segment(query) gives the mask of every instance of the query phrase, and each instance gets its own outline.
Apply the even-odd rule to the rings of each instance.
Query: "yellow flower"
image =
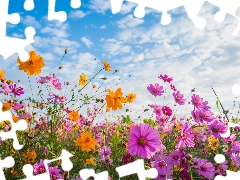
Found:
[[[166,136],[166,134],[161,134],[160,137],[162,139],[164,139]]]
[[[35,51],[31,51],[30,53],[29,51],[29,56],[30,56],[28,60],[26,62],[22,62],[18,57],[17,61],[19,65],[19,70],[24,70],[25,73],[30,76],[36,74],[40,74],[41,72],[41,68],[43,68],[45,64],[44,63],[43,59],[40,55],[36,56],[36,52]]]
[[[132,93],[129,93],[127,97],[127,102],[132,103],[135,98],[136,98],[136,94]]]
[[[82,74],[84,75],[80,75],[79,85],[84,86],[88,80],[87,79],[86,74]]]
[[[95,147],[97,144],[96,140],[93,137],[92,139],[92,134],[89,132],[85,132],[81,134],[80,137],[79,136],[76,140],[76,145],[81,147],[82,151],[87,151],[88,153],[91,149],[95,150]]]
[[[70,120],[75,121],[77,121],[79,117],[78,110],[73,110],[75,111],[70,112],[68,116]]]
[[[177,131],[180,131],[181,129],[181,124],[177,124],[176,127]]]
[[[185,169],[177,165],[174,165],[174,171],[176,172],[180,172]]]
[[[96,164],[93,159],[93,157],[92,157],[88,159],[86,159],[85,167],[87,165],[91,165],[96,166]]]
[[[23,161],[26,163],[34,163],[35,160],[37,156],[36,157],[36,153],[33,149],[33,151],[27,151],[23,156]]]
[[[107,61],[103,61],[102,64],[103,64],[106,71],[110,72],[111,71],[111,67],[108,63]]]
[[[108,108],[112,108],[113,111],[114,109],[114,111],[118,109],[116,108],[122,109],[122,104],[120,103],[124,103],[126,102],[126,98],[123,98],[122,95],[122,91],[121,93],[122,89],[120,88],[118,88],[115,93],[109,89],[108,88],[109,95],[106,95],[105,101],[106,100],[107,102],[107,106]]]
[[[0,70],[0,80],[5,78],[5,71],[4,70]]]

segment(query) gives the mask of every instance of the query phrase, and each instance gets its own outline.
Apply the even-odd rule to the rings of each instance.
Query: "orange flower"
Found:
[[[103,61],[102,64],[103,64],[106,71],[110,72],[111,71],[111,67],[108,63],[107,61]]]
[[[127,102],[132,103],[135,98],[136,98],[136,94],[132,93],[129,93],[127,97]]]
[[[92,157],[88,159],[86,159],[85,167],[87,165],[91,165],[96,166],[96,164],[93,159],[93,157]]]
[[[0,80],[5,78],[5,71],[1,70],[0,71]]]
[[[110,112],[110,109],[107,105],[106,108],[106,112]]]
[[[95,146],[97,145],[96,141],[93,137],[92,139],[92,134],[89,132],[85,132],[81,134],[80,137],[79,136],[76,140],[76,145],[81,147],[82,151],[87,151],[88,153],[91,149],[95,150]]]
[[[2,106],[2,112],[3,112],[7,111],[11,109],[10,103],[4,103]]]
[[[92,84],[92,87],[95,88],[96,88],[96,85]]]
[[[118,109],[116,108],[122,109],[122,104],[120,103],[124,103],[126,102],[126,98],[123,98],[122,95],[122,91],[121,93],[122,89],[120,88],[118,88],[115,93],[109,89],[108,88],[109,95],[106,95],[105,101],[106,99],[107,103],[107,107],[112,108],[113,111],[114,109],[114,111]]]
[[[30,56],[28,60],[26,62],[22,62],[18,57],[17,61],[19,64],[19,70],[24,70],[25,73],[30,76],[36,74],[40,74],[41,72],[41,68],[43,68],[45,64],[44,63],[43,58],[39,55],[37,56],[35,51],[31,51],[30,53],[29,51],[29,56]]]
[[[86,74],[81,74],[83,75],[80,75],[79,85],[84,86],[86,84],[87,80]]]
[[[33,151],[27,151],[23,156],[23,161],[26,163],[34,163],[35,160],[37,156],[36,157],[36,153],[33,149]]]
[[[17,123],[19,119],[18,118],[18,117],[12,114],[12,118],[14,123]]]
[[[70,120],[75,121],[77,121],[79,117],[78,110],[73,110],[75,111],[70,112],[68,116]]]

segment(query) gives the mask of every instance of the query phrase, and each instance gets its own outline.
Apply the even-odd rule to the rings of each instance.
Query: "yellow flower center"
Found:
[[[141,145],[145,145],[146,144],[146,140],[144,138],[140,138],[139,141],[140,146]]]
[[[184,132],[182,136],[185,138],[187,137],[187,136]]]

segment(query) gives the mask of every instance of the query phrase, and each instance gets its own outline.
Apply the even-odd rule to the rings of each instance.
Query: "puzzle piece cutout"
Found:
[[[15,13],[11,14],[8,14],[9,0],[1,0],[0,3],[0,28],[0,55],[2,55],[4,59],[5,60],[15,53],[18,52],[19,56],[22,61],[26,61],[29,57],[29,55],[25,50],[24,48],[34,42],[33,38],[35,34],[35,29],[32,27],[28,27],[25,29],[25,33],[26,39],[20,39],[12,37],[7,37],[6,34],[7,22],[11,23],[12,24],[17,24],[20,22],[20,18],[19,14]]]
[[[131,163],[127,164],[123,166],[117,167],[116,170],[118,172],[119,176],[119,178],[130,175],[135,174],[137,174],[139,179],[140,180],[146,180],[147,177],[153,179],[157,177],[158,176],[158,172],[156,168],[152,168],[148,170],[145,170],[144,164],[144,160],[143,159],[139,159]]]
[[[21,180],[44,180],[51,180],[50,177],[49,173],[48,164],[49,163],[59,160],[62,160],[62,169],[65,171],[70,171],[73,167],[73,165],[70,159],[69,158],[73,156],[73,155],[66,150],[63,149],[61,154],[59,158],[50,160],[44,160],[44,165],[46,169],[46,172],[41,174],[35,175],[33,175],[33,166],[31,164],[27,164],[23,166],[23,171],[26,176],[26,178]]]
[[[15,163],[13,158],[10,156],[6,157],[6,158],[2,160],[0,158],[0,179],[2,180],[6,180],[5,177],[3,170],[3,168],[9,168],[13,167]]]
[[[168,0],[169,1],[163,0],[147,0],[149,1],[141,0],[124,0],[127,1],[132,2],[138,4],[136,8],[135,7],[134,15],[138,18],[143,18],[145,15],[145,9],[146,7],[154,9],[162,12],[161,24],[166,25],[170,23],[171,22],[171,18],[169,14],[167,12],[173,9],[183,6],[185,9],[188,16],[193,22],[196,27],[200,29],[203,29],[206,25],[206,20],[202,18],[198,17],[198,14],[206,0]],[[207,0],[210,3],[220,8],[220,12],[219,10],[215,15],[215,20],[219,22],[223,22],[225,18],[226,14],[230,14],[236,18],[240,21],[240,19],[236,14],[237,10],[240,6],[240,0],[229,0],[231,1],[225,0]],[[113,15],[119,12],[120,12],[122,4],[123,4],[123,0],[110,0]],[[238,23],[237,27],[234,32],[233,36],[237,35],[240,30],[240,23]]]
[[[95,171],[92,169],[81,169],[79,173],[81,178],[84,180],[86,180],[91,177],[94,177],[94,180],[108,180],[108,171],[100,172],[102,173],[95,174]]]
[[[27,129],[27,122],[24,120],[20,120],[16,123],[13,122],[11,111],[8,111],[2,112],[2,107],[3,105],[1,101],[0,104],[0,122],[8,120],[11,124],[12,126],[10,131],[6,132],[0,132],[0,136],[3,141],[7,139],[13,139],[13,145],[14,149],[19,150],[24,146],[22,145],[20,145],[16,135],[16,131],[22,131]]]
[[[9,58],[11,56],[16,53],[18,53],[19,57],[22,62],[26,62],[29,58],[29,55],[27,51],[26,53],[25,47],[33,43],[34,41],[34,37],[36,33],[35,29],[32,27],[28,27],[26,28],[24,34],[25,32],[26,39],[21,39],[13,37],[10,37],[6,36],[7,24],[8,22],[12,24],[18,24],[20,21],[20,17],[18,13],[8,14],[9,0],[1,0],[0,3],[0,55],[2,55],[4,59],[5,60]],[[63,11],[55,12],[55,8],[56,0],[48,0],[48,20],[50,21],[55,20],[59,20],[60,22],[64,22],[67,20],[67,16],[66,12]],[[24,5],[24,9],[28,11],[30,11],[34,9],[34,0],[25,0]],[[81,0],[71,0],[70,4],[72,8],[79,8],[81,5]]]
[[[239,179],[240,177],[240,171],[236,172],[231,171],[227,170],[226,171],[226,176],[218,175],[213,179],[217,180],[221,180],[234,179]],[[228,129],[226,133],[222,134],[220,134],[221,137],[226,138],[230,136],[230,129],[231,127],[235,127],[240,126],[239,124],[235,124],[230,122],[228,122]],[[225,156],[221,154],[217,154],[214,159],[216,163],[220,164],[221,163],[225,161]],[[232,93],[235,95],[240,95],[240,86],[236,83],[235,83],[232,88]]]
[[[48,20],[50,21],[55,20],[59,20],[61,22],[65,22],[67,19],[67,15],[65,11],[62,11],[56,12],[55,9],[56,0],[48,0]],[[71,0],[70,4],[72,8],[79,8],[81,5],[81,0]]]

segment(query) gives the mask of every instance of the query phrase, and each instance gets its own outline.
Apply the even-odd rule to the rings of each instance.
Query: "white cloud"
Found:
[[[75,19],[80,18],[82,18],[89,14],[91,12],[84,12],[81,10],[74,10],[76,11],[71,11],[69,15],[69,18]]]
[[[137,5],[131,2],[127,2],[125,1],[122,6],[120,12],[122,14],[126,14],[132,11],[133,8],[137,6]]]
[[[99,0],[90,0],[90,3],[89,8],[97,12],[97,13],[101,13],[104,14],[105,12],[106,11],[110,9],[111,9],[110,1],[106,0],[105,1]]]
[[[116,22],[119,28],[135,27],[145,22],[144,21],[143,19],[136,18],[132,16],[134,15],[129,14],[131,15],[129,15],[122,19]]]
[[[84,44],[85,42],[85,44],[89,49],[93,44],[90,39],[86,38],[87,37],[82,37],[81,40]]]
[[[36,29],[40,28],[41,26],[39,22],[37,21],[35,17],[27,15],[27,16],[22,17],[21,22],[24,24],[22,25],[34,27]]]
[[[105,29],[106,27],[107,26],[104,25],[100,26],[100,29]]]

